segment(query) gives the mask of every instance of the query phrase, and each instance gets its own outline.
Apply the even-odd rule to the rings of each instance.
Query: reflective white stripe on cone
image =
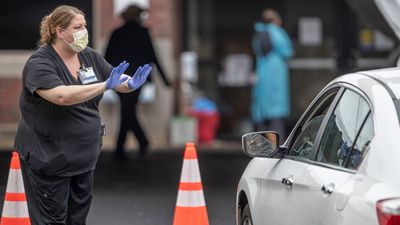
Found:
[[[25,193],[24,186],[19,184],[23,184],[23,181],[21,171],[20,169],[10,169],[9,174],[7,185],[7,187],[6,189],[8,193],[8,190],[12,190],[14,194],[15,193]]]
[[[201,182],[201,179],[199,170],[198,161],[197,159],[193,160],[185,159],[183,163],[181,178],[180,182],[189,182],[187,183]]]

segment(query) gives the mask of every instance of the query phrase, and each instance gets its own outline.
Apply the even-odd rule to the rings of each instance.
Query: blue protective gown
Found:
[[[253,41],[253,49],[256,55],[256,69],[257,81],[252,90],[252,101],[251,108],[252,118],[254,122],[261,122],[265,120],[269,120],[279,118],[285,118],[289,116],[290,110],[289,82],[287,60],[292,56],[293,52],[291,41],[284,29],[273,24],[259,23],[255,23],[255,32],[268,31],[272,47],[271,51],[266,56],[262,56],[259,42]]]

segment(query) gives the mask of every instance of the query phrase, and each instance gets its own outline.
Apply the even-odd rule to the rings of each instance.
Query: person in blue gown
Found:
[[[265,126],[267,130],[271,130],[279,132],[282,142],[286,136],[286,121],[289,116],[290,112],[289,73],[287,64],[289,59],[293,54],[293,50],[291,41],[287,33],[281,26],[282,22],[281,18],[277,12],[271,9],[267,9],[262,12],[263,21],[255,23],[255,34],[259,33],[266,32],[268,36],[267,41],[269,41],[270,48],[267,53],[263,49],[262,43],[257,38],[253,38],[252,46],[256,57],[256,74],[257,78],[252,90],[252,97],[251,112],[253,121],[257,124]]]

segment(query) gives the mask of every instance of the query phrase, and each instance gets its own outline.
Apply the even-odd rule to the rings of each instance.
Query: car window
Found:
[[[358,133],[370,110],[368,104],[361,96],[354,92],[346,89],[329,120],[325,129],[318,151],[316,161],[345,167],[345,164],[348,154],[351,150],[355,141],[357,133]]]
[[[347,165],[346,167],[350,169],[357,169],[360,164],[362,160],[365,156],[369,148],[369,145],[374,135],[374,127],[373,122],[372,115],[370,112],[357,138],[354,146],[352,150],[351,151],[350,156],[347,160]]]
[[[304,128],[304,129],[298,137],[295,142],[290,152],[289,151],[289,155],[294,156],[302,157],[303,158],[309,158],[311,154],[316,138],[319,129],[322,124],[325,115],[321,115],[314,117]]]
[[[310,158],[317,135],[320,128],[327,112],[334,99],[336,95],[336,91],[325,96],[326,99],[321,100],[311,112],[308,118],[306,118],[303,126],[296,132],[300,134],[296,138],[289,152],[288,155],[297,157],[306,158]]]

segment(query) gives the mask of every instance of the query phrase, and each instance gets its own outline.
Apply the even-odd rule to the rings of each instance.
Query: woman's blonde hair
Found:
[[[77,8],[72,6],[65,5],[61,5],[54,9],[52,13],[43,17],[40,27],[40,35],[39,46],[42,46],[46,44],[51,44],[55,42],[56,36],[56,27],[60,27],[64,29],[68,27],[74,17],[79,14],[85,16],[83,12]]]

